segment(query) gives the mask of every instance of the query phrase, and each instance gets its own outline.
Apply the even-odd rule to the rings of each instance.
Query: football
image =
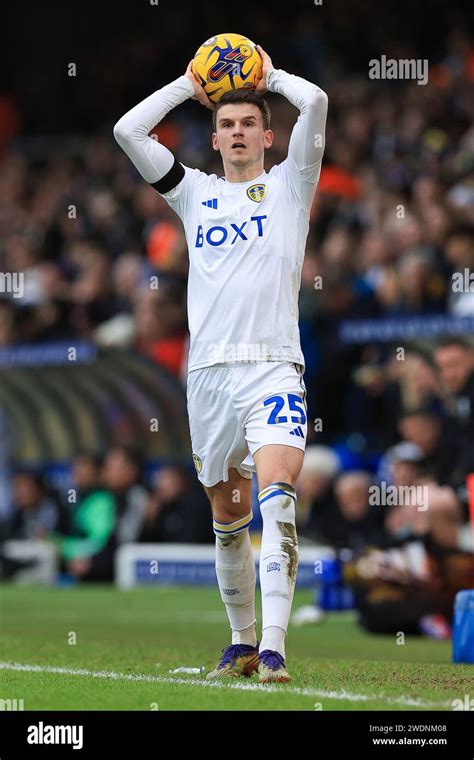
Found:
[[[256,48],[255,43],[246,37],[236,33],[224,33],[213,36],[202,44],[195,54],[192,65],[193,72],[201,84],[211,101],[218,102],[224,93],[236,89],[242,88],[255,89],[262,75],[262,59]]]

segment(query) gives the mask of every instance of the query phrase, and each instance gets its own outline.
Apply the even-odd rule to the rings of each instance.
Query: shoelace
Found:
[[[278,652],[270,650],[264,650],[259,656],[266,666],[273,670],[285,665],[284,664],[284,660],[282,656]]]
[[[222,649],[223,655],[219,664],[219,668],[222,668],[232,660],[250,652],[254,652],[256,648],[249,645],[240,644],[234,644],[236,645],[231,645],[225,649]]]

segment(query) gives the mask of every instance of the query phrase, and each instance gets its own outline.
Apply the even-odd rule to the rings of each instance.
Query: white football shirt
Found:
[[[186,167],[184,179],[173,190],[162,195],[183,221],[189,254],[188,313],[190,336],[189,371],[217,363],[241,361],[293,361],[304,365],[298,330],[298,297],[306,239],[309,227],[309,209],[303,205],[297,191],[297,179],[288,160],[248,182],[236,183]]]

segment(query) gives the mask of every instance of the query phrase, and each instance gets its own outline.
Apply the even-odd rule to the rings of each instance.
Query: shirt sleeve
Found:
[[[184,175],[182,180],[168,192],[162,193],[162,197],[181,219],[183,223],[190,214],[192,208],[192,204],[203,178],[208,177],[205,173],[198,169],[184,166]]]
[[[159,192],[167,192],[184,178],[184,166],[178,162],[172,152],[156,140],[150,137],[150,132],[164,117],[167,113],[194,94],[193,86],[190,80],[183,75],[146,98],[120,118],[114,127],[114,138],[132,161],[143,178],[149,183],[154,185]]]
[[[304,207],[310,208],[319,178],[325,143],[325,134],[328,100],[326,93],[316,85],[302,78],[279,69],[272,69],[267,76],[267,86],[269,91],[280,93],[299,109],[300,113],[291,134],[287,159],[278,166],[287,179],[292,191]]]

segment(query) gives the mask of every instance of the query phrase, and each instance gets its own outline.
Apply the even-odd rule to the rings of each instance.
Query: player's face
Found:
[[[258,107],[253,104],[240,103],[222,106],[218,111],[216,129],[212,136],[213,148],[220,151],[224,163],[241,168],[261,163],[263,168],[264,150],[272,145],[273,137],[273,130],[264,130],[262,115]]]

